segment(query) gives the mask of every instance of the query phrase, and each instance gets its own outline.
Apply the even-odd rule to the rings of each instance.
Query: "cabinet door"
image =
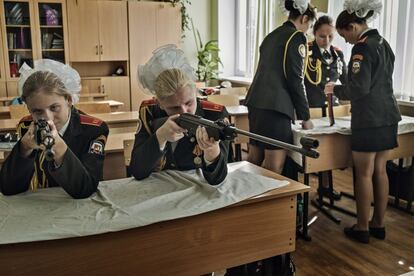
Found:
[[[14,81],[9,81],[6,83],[7,91],[7,97],[15,97],[19,96],[18,85],[18,81],[16,80],[12,80]]]
[[[130,111],[130,96],[129,81],[129,77],[101,77],[101,83],[102,91],[108,95],[108,100],[113,100],[118,101],[124,103],[124,105],[118,109],[124,111]]]
[[[99,29],[100,51],[100,60],[103,61],[124,60],[128,60],[128,40],[127,3],[124,1],[98,1],[99,13]]]
[[[99,45],[98,8],[98,4],[96,1],[76,0],[67,0],[68,18],[69,41],[70,57],[70,62],[85,61],[99,61]]]
[[[0,81],[0,97],[7,97],[7,93],[6,82],[2,81]]]
[[[157,43],[157,47],[168,44],[176,44],[179,48],[181,37],[181,15],[179,6],[173,7],[169,3],[158,4],[157,13],[156,25]]]
[[[38,57],[55,60],[64,63],[69,62],[68,57],[68,52],[66,12],[66,5],[64,0],[34,0],[34,6],[36,22],[36,36],[39,44],[37,48],[40,50]]]

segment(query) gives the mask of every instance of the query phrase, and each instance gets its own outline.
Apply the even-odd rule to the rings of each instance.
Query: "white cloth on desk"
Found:
[[[300,127],[300,120],[294,125],[292,126],[293,134],[293,140],[295,145],[300,145],[300,138],[308,135],[312,135],[312,137],[317,139],[317,135],[330,134],[338,133],[345,135],[352,135],[351,126],[351,119],[350,115],[345,117],[341,117],[335,118],[335,123],[333,126],[329,126],[330,122],[328,117],[326,117],[315,119],[311,119],[314,125],[314,129],[305,130]],[[402,116],[402,120],[398,123],[398,133],[399,135],[407,133],[414,132],[414,117]],[[289,154],[296,163],[300,165],[302,164],[302,158],[301,154],[294,152],[290,152]]]
[[[200,174],[195,171],[182,172],[176,171],[165,171],[158,173],[154,173],[146,179],[140,181],[130,178],[101,182],[97,193],[90,198],[78,200],[71,199],[61,188],[50,188],[8,197],[0,195],[0,244],[47,240],[91,235],[128,229],[168,220],[196,215],[224,207],[273,189],[287,185],[288,181],[281,181],[254,174],[235,170],[229,173],[225,181],[217,186],[210,186]]]

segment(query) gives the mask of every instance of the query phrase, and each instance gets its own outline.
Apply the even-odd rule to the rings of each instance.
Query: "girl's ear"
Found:
[[[309,20],[309,19],[308,15],[302,15],[301,24],[304,24],[308,22]]]

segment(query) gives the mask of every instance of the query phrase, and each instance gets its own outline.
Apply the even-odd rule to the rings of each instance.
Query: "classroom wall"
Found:
[[[191,0],[191,5],[188,6],[188,12],[191,18],[193,19],[194,27],[199,30],[203,44],[213,39],[217,39],[217,0]],[[195,41],[194,36],[192,30],[187,30],[184,34],[185,36],[182,41],[182,48],[190,62],[190,63],[195,69],[197,65],[197,53]]]

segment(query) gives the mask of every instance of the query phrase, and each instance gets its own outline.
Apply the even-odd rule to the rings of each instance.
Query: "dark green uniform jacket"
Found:
[[[306,38],[303,32],[297,31],[293,23],[288,21],[276,29],[265,38],[260,47],[260,58],[257,70],[246,97],[246,106],[262,109],[273,110],[287,115],[290,119],[294,119],[294,110],[298,120],[307,120],[310,118],[309,113],[309,109],[306,97],[304,82],[304,61],[306,54],[306,49],[307,45]]]
[[[0,184],[1,192],[5,195],[12,195],[24,192],[31,188],[42,188],[60,186],[73,198],[87,198],[97,190],[98,182],[102,179],[103,173],[104,151],[105,142],[108,135],[108,128],[105,122],[87,115],[81,114],[74,108],[72,108],[70,122],[63,136],[63,139],[68,147],[60,167],[56,168],[53,161],[49,162],[45,160],[41,162],[43,158],[43,151],[36,150],[27,158],[21,156],[20,151],[20,140],[15,146],[3,165],[0,174]],[[29,126],[32,122],[32,116],[27,116],[21,120],[18,127],[21,137],[26,133]]]
[[[220,148],[221,152],[217,160],[213,163],[207,166],[198,148],[196,140],[186,136],[178,141],[174,151],[173,150],[170,142],[167,142],[166,147],[161,151],[155,132],[162,124],[156,124],[157,119],[164,118],[168,116],[165,111],[161,109],[155,100],[149,100],[142,103],[140,110],[140,118],[141,124],[138,128],[132,153],[130,167],[131,174],[137,179],[143,179],[147,177],[154,171],[158,171],[166,169],[183,170],[196,169],[195,158],[201,159],[202,163],[199,165],[207,182],[213,185],[221,183],[225,178],[227,174],[227,162],[229,145],[229,141],[220,141]],[[197,100],[197,105],[196,114],[206,119],[215,121],[227,117],[227,112],[223,106],[204,101]]]
[[[398,123],[401,119],[397,103],[393,93],[393,81],[392,77],[393,73],[395,57],[390,46],[384,38],[380,36],[377,30],[370,30],[361,37],[360,41],[354,45],[350,62],[348,66],[348,80],[346,85],[335,86],[334,93],[339,99],[350,100],[352,109],[351,128],[356,129],[389,126]]]
[[[324,91],[326,83],[331,82],[335,82],[339,79],[342,84],[346,83],[347,69],[344,59],[344,55],[342,51],[338,48],[333,46],[330,47],[330,51],[332,58],[329,64],[322,56],[320,49],[316,43],[314,42],[309,44],[309,50],[310,50],[308,63],[307,70],[307,75],[305,79],[305,83],[308,102],[310,107],[325,107],[326,96]],[[317,80],[317,73],[309,68],[315,68],[318,60],[321,62],[321,67],[322,75],[320,83],[316,85],[314,84]],[[311,79],[312,83],[308,80]]]

